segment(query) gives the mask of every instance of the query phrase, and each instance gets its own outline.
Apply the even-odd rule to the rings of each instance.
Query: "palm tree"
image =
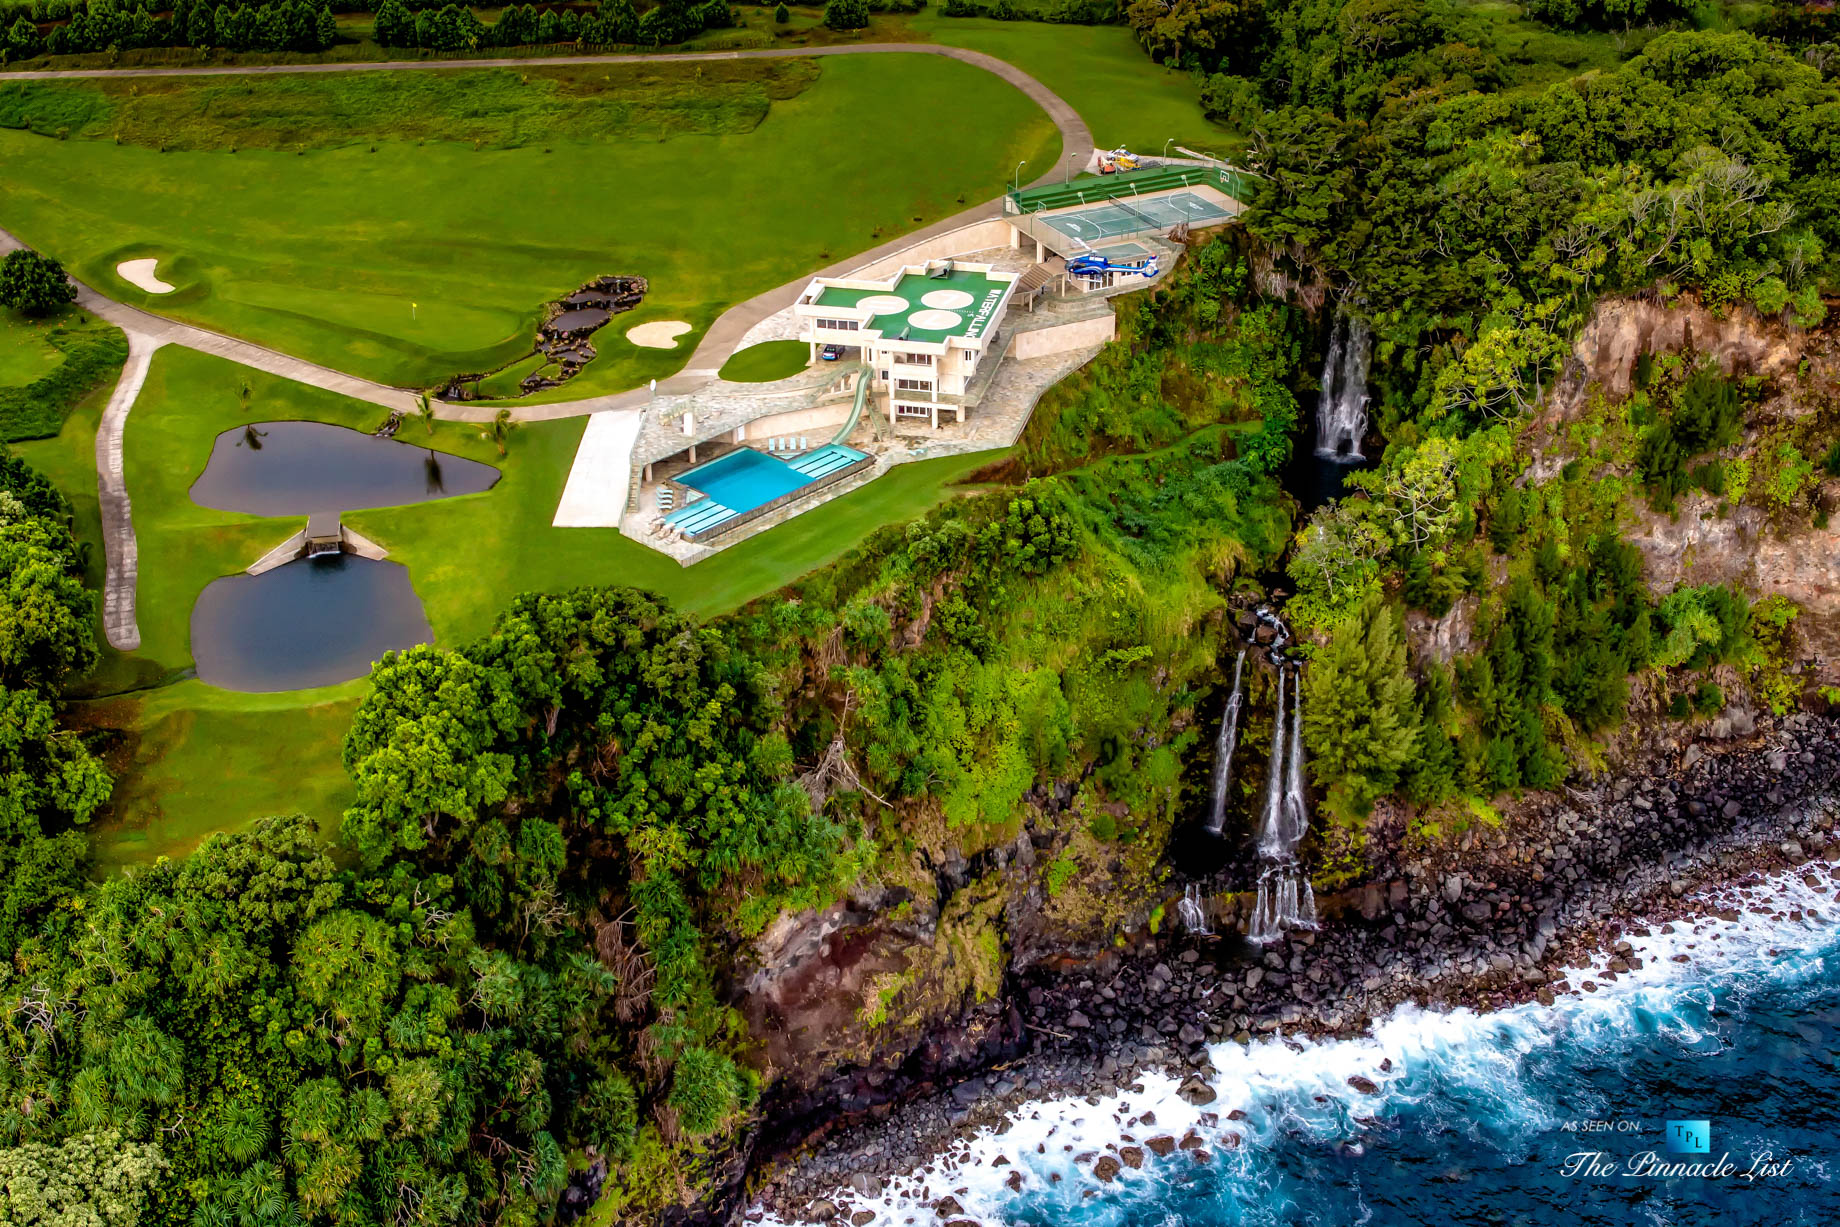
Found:
[[[427,433],[431,435],[434,431],[435,414],[428,396],[424,393],[419,395],[420,415],[422,419]]]
[[[506,440],[514,425],[510,408],[501,408],[494,417],[490,434],[497,447],[500,457],[507,455]]]

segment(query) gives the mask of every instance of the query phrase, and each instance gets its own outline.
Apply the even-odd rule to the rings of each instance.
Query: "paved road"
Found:
[[[265,372],[389,408],[415,409],[416,394],[300,359],[246,340],[181,323],[110,299],[79,282],[78,305],[124,330],[131,344],[129,361],[104,413],[97,454],[107,564],[104,596],[105,630],[112,645],[129,651],[140,644],[135,611],[137,549],[120,457],[124,426],[156,348],[169,343],[212,354]],[[1000,59],[972,50],[929,44],[879,43],[842,46],[697,53],[541,57],[361,63],[0,72],[0,81],[121,77],[263,75],[591,64],[644,64],[889,53],[938,55],[982,68],[1009,82],[1042,107],[1061,133],[1062,160],[1030,185],[1052,181],[1070,161],[1083,169],[1094,151],[1090,130],[1072,106],[1030,75]],[[954,229],[1002,214],[1001,196],[732,306],[710,326],[680,372],[658,383],[659,392],[689,393],[709,382],[752,327],[792,303],[814,275],[838,275]],[[608,411],[640,409],[651,397],[650,390],[644,387],[617,394],[549,404],[512,407],[518,421],[550,420]],[[463,421],[488,421],[500,406],[437,404],[440,417]],[[12,234],[0,229],[0,253],[22,245]]]

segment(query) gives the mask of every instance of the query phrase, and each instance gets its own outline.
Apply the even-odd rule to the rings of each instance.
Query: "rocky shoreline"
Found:
[[[770,1108],[762,1133],[782,1143],[736,1164],[727,1199],[684,1221],[731,1222],[739,1218],[866,1223],[886,1180],[913,1169],[1033,1099],[1115,1093],[1154,1069],[1184,1080],[1181,1094],[1193,1104],[1212,1101],[1210,1044],[1270,1034],[1352,1037],[1403,1003],[1494,1010],[1536,998],[1549,1002],[1568,974],[1608,958],[1605,980],[1630,970],[1625,936],[1705,909],[1697,897],[1814,859],[1840,859],[1840,721],[1799,714],[1742,723],[1739,744],[1650,744],[1637,757],[1653,765],[1647,774],[1533,799],[1505,826],[1472,830],[1455,845],[1406,854],[1396,842],[1370,882],[1323,902],[1324,927],[1260,947],[1245,943],[1229,925],[1225,936],[1140,932],[1126,946],[1085,960],[1053,959],[1013,973],[1002,995],[940,1029],[892,1076],[881,1070],[842,1075],[792,1112]],[[939,1221],[972,1227],[947,1196],[935,1208]],[[1101,1181],[1116,1173],[1118,1156],[1098,1155],[1092,1171]]]

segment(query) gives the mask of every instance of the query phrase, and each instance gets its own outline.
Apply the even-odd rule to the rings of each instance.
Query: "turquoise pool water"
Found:
[[[745,446],[686,472],[675,480],[707,496],[665,517],[668,523],[689,533],[699,533],[867,458],[865,454],[844,445],[830,444],[796,456],[788,462]]]
[[[809,483],[810,479],[786,463],[766,454],[747,448],[741,448],[683,474],[677,481],[705,494],[708,498],[737,512],[747,511]]]

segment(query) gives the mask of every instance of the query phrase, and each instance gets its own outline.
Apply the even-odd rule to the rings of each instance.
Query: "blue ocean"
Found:
[[[1365,1225],[1832,1224],[1840,1219],[1840,903],[1796,874],[1704,901],[1708,909],[1740,908],[1735,923],[1708,916],[1634,938],[1640,969],[1605,978],[1602,968],[1572,972],[1569,992],[1548,1008],[1534,1004],[1488,1015],[1403,1009],[1359,1039],[1318,1043],[1282,1038],[1212,1049],[1216,1102],[1196,1108],[1175,1095],[1175,1081],[1157,1074],[1096,1107],[1082,1100],[1046,1101],[1023,1108],[1004,1131],[980,1135],[865,1206],[880,1224],[932,1224],[936,1200],[949,1194],[982,1224],[1198,1227],[1279,1224]],[[1667,1126],[1687,1121],[1704,1152],[1671,1153]],[[1140,1161],[1104,1182],[1092,1170],[1106,1155]]]

